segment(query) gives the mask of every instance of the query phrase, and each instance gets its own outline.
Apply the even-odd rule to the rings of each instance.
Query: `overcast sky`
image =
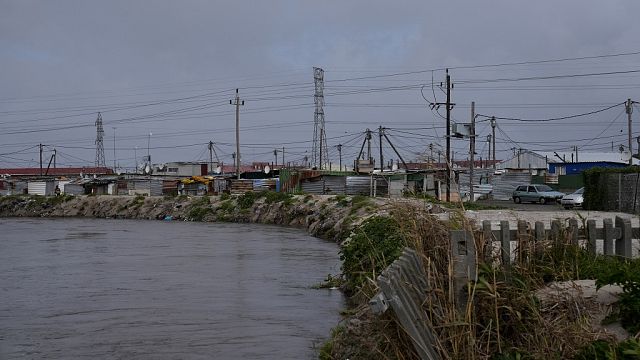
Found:
[[[352,163],[360,148],[365,130],[383,126],[405,160],[414,160],[433,143],[435,149],[444,148],[445,122],[427,102],[444,102],[444,68],[450,68],[454,121],[470,123],[470,103],[475,100],[477,114],[500,117],[496,131],[498,159],[508,158],[515,148],[546,151],[569,151],[575,145],[582,151],[609,151],[627,143],[627,120],[622,103],[628,98],[640,101],[639,2],[610,0],[526,1],[188,1],[50,1],[0,0],[0,167],[38,166],[38,143],[45,144],[45,159],[55,147],[58,153],[58,166],[92,166],[95,160],[96,116],[103,113],[106,164],[113,166],[115,134],[115,159],[120,167],[132,167],[150,150],[153,162],[208,161],[207,143],[213,140],[220,160],[230,164],[235,147],[235,110],[229,103],[237,87],[245,103],[240,113],[242,162],[274,161],[273,149],[285,147],[285,161],[300,161],[311,154],[314,124],[313,66],[325,69],[325,115],[327,142],[331,161],[339,162],[335,145],[343,144],[343,162]],[[485,117],[478,116],[478,154],[486,158],[489,127]],[[453,140],[454,159],[468,158],[468,141]],[[519,121],[513,119],[544,120],[608,109],[595,114],[551,121]],[[639,109],[635,107],[633,137],[640,135]],[[398,158],[385,143],[385,159]]]

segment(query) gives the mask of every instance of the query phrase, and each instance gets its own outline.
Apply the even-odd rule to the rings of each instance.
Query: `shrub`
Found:
[[[394,219],[386,217],[374,217],[367,220],[359,227],[355,231],[351,236],[343,245],[340,251],[340,258],[343,262],[342,269],[347,281],[346,285],[348,290],[354,290],[363,285],[367,278],[374,278],[396,259],[401,255],[401,251],[405,244],[404,236],[399,231],[399,225]]]
[[[251,207],[252,207],[255,202],[259,197],[255,192],[249,191],[250,192],[246,192],[238,197],[237,201],[238,205],[241,209],[247,209]]]
[[[624,291],[619,295],[618,308],[618,313],[613,315],[620,320],[621,325],[631,333],[635,334],[640,332],[640,260],[632,260],[623,261],[619,266],[611,266],[603,269],[598,275],[596,283],[598,289],[605,285],[615,284],[621,286]]]
[[[290,204],[291,203],[292,195],[288,193],[280,192],[267,191],[260,194],[260,195],[264,196],[265,200],[266,203],[283,202],[286,204]]]
[[[627,340],[617,344],[613,344],[603,340],[597,340],[585,346],[578,352],[574,358],[576,360],[610,359],[629,360],[640,359],[640,340],[632,339]]]
[[[202,221],[206,215],[212,212],[211,208],[205,207],[193,207],[189,212],[187,215],[188,219],[192,221]]]

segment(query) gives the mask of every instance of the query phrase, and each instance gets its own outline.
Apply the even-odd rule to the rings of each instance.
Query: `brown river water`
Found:
[[[301,230],[262,225],[90,219],[32,219],[0,218],[0,359],[317,359],[317,349],[340,320],[339,312],[344,306],[344,296],[336,290],[310,288],[327,276],[339,272],[338,248],[335,244],[309,236]]]

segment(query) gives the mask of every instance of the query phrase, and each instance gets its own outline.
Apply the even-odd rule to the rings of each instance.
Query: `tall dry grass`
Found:
[[[400,201],[391,208],[390,215],[397,223],[407,245],[421,254],[430,290],[424,297],[423,308],[438,339],[434,346],[443,359],[481,359],[500,358],[505,359],[528,358],[538,359],[557,358],[570,358],[582,346],[603,336],[592,330],[579,298],[549,307],[542,306],[533,291],[544,284],[540,271],[552,272],[561,269],[571,272],[572,264],[563,264],[572,253],[568,251],[563,256],[556,243],[525,241],[517,251],[518,257],[515,263],[507,269],[503,267],[490,251],[483,251],[493,239],[485,239],[461,213],[454,213],[448,223],[440,221],[425,211],[424,207]],[[378,318],[368,312],[363,302],[359,309],[357,326],[345,326],[352,348],[361,346],[371,351],[358,358],[403,359],[418,359],[410,338],[391,313]],[[477,281],[471,281],[467,284],[464,302],[456,298],[449,232],[451,228],[466,229],[473,232],[477,250]],[[370,278],[361,299],[374,294],[377,290],[374,278]],[[367,340],[358,345],[358,337]],[[567,273],[558,277],[571,277]],[[338,340],[336,349],[341,348]]]

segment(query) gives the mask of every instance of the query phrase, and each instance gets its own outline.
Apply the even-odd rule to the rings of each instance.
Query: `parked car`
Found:
[[[580,188],[573,193],[564,196],[561,200],[561,204],[564,208],[568,209],[576,207],[581,207],[583,203],[584,199],[584,188]]]
[[[546,185],[532,184],[528,185],[524,185],[518,186],[512,194],[512,198],[515,203],[528,202],[536,202],[541,204],[545,204],[551,202],[558,202],[565,194],[554,190],[550,187]]]

